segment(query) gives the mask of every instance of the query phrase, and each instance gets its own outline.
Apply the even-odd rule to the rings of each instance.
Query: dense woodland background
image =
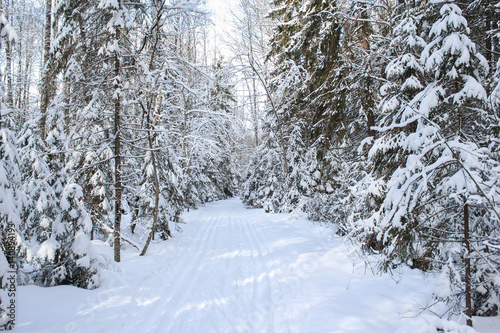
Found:
[[[171,228],[182,228],[181,213],[207,202],[238,194],[248,206],[264,208],[268,212],[294,212],[328,224],[363,254],[376,254],[383,272],[404,265],[441,275],[435,298],[450,303],[450,313],[491,316],[498,314],[500,303],[500,6],[498,0],[459,1],[437,0],[412,1],[376,0],[239,0],[233,13],[231,30],[224,36],[214,36],[209,12],[203,0],[0,0],[2,84],[1,90],[0,203],[1,235],[0,278],[11,264],[16,266],[20,282],[47,286],[70,284],[87,289],[99,286],[99,270],[107,265],[92,248],[91,239],[106,240],[115,250],[115,261],[120,261],[120,245],[127,242],[145,254],[151,239],[169,239]],[[5,251],[13,224],[17,248],[14,257]]]

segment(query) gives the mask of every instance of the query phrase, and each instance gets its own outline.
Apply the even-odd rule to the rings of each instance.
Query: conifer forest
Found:
[[[0,287],[5,288],[9,271],[15,271],[19,291],[62,286],[91,290],[104,289],[107,271],[119,271],[131,252],[142,262],[160,246],[178,249],[168,254],[170,259],[183,254],[174,241],[193,226],[188,216],[222,201],[247,208],[227,215],[227,222],[246,211],[263,211],[262,216],[287,216],[292,220],[305,219],[342,243],[362,262],[370,262],[369,274],[391,276],[405,269],[433,282],[429,298],[442,309],[429,332],[473,332],[473,318],[500,316],[500,0],[231,0],[211,8],[215,0],[0,0]],[[305,332],[273,317],[271,327],[215,326],[210,332]],[[192,229],[197,236],[190,247],[217,236],[200,226]],[[242,233],[251,234],[260,252],[265,238],[283,228],[260,237],[250,224]],[[8,329],[5,307],[0,310],[0,326]],[[264,318],[279,308],[277,298],[263,314]],[[246,240],[229,236],[240,249]],[[194,332],[171,325],[171,332]],[[280,287],[269,281],[270,295]],[[219,7],[226,5],[221,24]],[[205,252],[220,244],[214,240]],[[102,255],[103,247],[109,249],[109,256]],[[186,279],[193,272],[185,266]],[[329,332],[352,332],[333,328]],[[23,308],[21,295],[16,306]]]

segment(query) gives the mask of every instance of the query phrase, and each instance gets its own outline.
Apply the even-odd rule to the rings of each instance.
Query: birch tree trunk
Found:
[[[40,106],[41,116],[39,125],[41,138],[45,140],[46,132],[46,115],[47,111],[50,101],[50,83],[49,62],[50,52],[51,30],[51,26],[52,22],[51,18],[52,12],[52,0],[46,0],[45,32],[44,39],[44,53],[42,78],[41,97],[41,101]]]

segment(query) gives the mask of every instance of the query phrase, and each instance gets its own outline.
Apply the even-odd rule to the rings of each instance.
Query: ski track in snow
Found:
[[[293,219],[287,214],[266,214],[262,210],[246,209],[238,198],[208,204],[183,216],[187,223],[183,233],[174,232],[174,238],[151,246],[146,257],[139,257],[137,251],[129,247],[124,250],[118,271],[105,271],[102,287],[89,291],[67,286],[41,288],[33,286],[21,287],[19,291],[19,316],[16,328],[18,332],[221,332],[225,333],[252,332],[393,332],[430,300],[432,284],[415,271],[405,270],[403,279],[399,281],[388,275],[374,276],[362,261],[354,265],[348,257],[348,251],[340,238],[330,237],[331,231],[303,219]],[[112,253],[110,249],[101,244],[98,249]]]

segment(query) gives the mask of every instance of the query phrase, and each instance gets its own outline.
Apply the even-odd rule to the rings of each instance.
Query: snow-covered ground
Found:
[[[437,332],[429,329],[431,320],[427,317],[411,320],[425,306],[430,303],[434,280],[408,269],[392,275],[373,275],[370,266],[351,255],[341,239],[333,236],[331,230],[303,219],[293,219],[287,214],[266,214],[262,210],[246,209],[237,198],[208,204],[198,210],[184,214],[183,233],[174,232],[174,238],[151,246],[146,257],[139,257],[137,250],[131,247],[124,248],[121,263],[116,265],[116,270],[104,271],[102,287],[89,291],[67,286],[44,288],[29,286],[19,287],[16,331],[23,332],[250,332],[395,332]],[[480,333],[498,332],[500,321],[494,318],[478,321],[477,328]],[[95,242],[100,251],[112,257],[111,248],[100,242]],[[455,332],[466,332],[463,326]]]

